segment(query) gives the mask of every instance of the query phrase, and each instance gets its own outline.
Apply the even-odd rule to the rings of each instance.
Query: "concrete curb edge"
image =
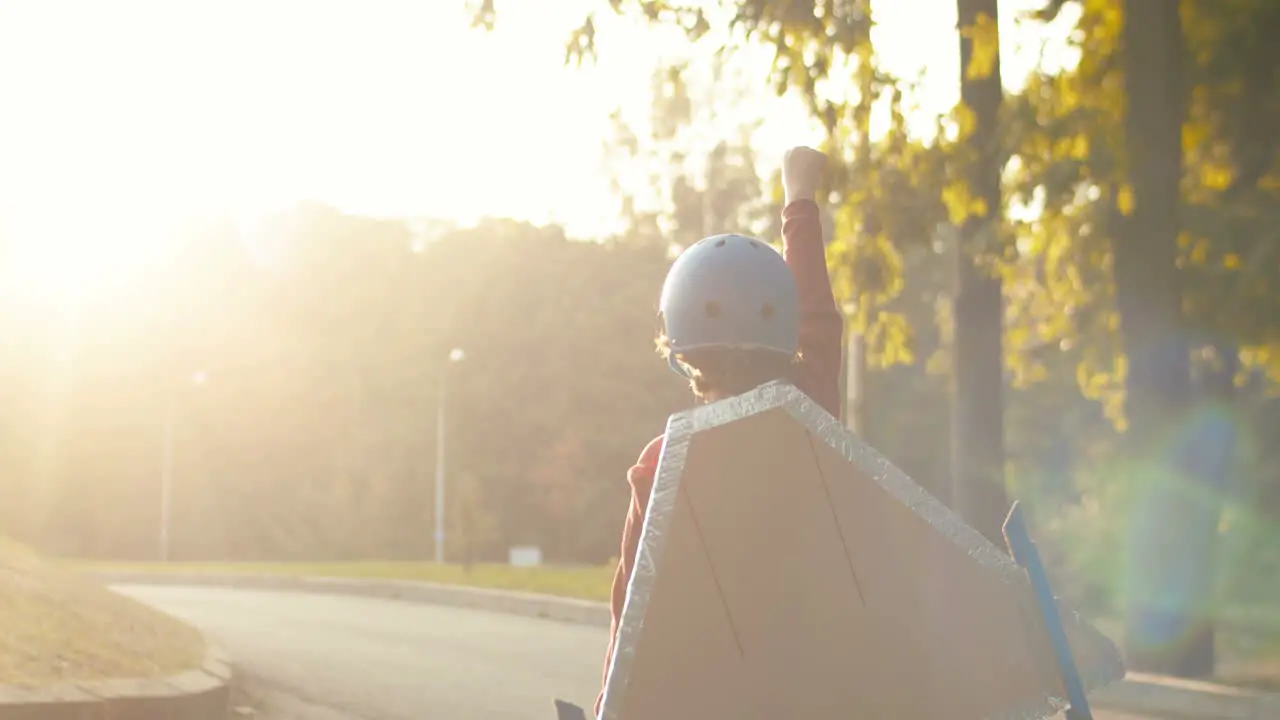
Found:
[[[231,663],[225,653],[205,637],[205,657],[200,667],[156,678],[125,678],[63,683],[33,687],[0,685],[0,720],[113,720],[117,718],[132,720],[225,720],[230,708],[230,693],[233,674]]]
[[[1122,682],[1097,690],[1091,699],[1098,707],[1117,711],[1152,714],[1172,720],[1280,720],[1280,694],[1261,692],[1206,682],[1130,672]]]
[[[405,580],[195,572],[155,573],[88,569],[87,574],[107,583],[220,587],[311,592],[383,598],[504,613],[605,628],[611,627],[608,604],[547,595]],[[1093,692],[1090,699],[1100,709],[1158,715],[1173,720],[1280,720],[1280,694],[1265,693],[1210,683],[1131,673],[1123,680]]]
[[[109,584],[167,585],[298,591],[383,598],[496,612],[608,628],[611,622],[609,607],[604,603],[549,595],[405,580],[297,576],[248,573],[160,573],[105,571],[85,571],[89,575]]]

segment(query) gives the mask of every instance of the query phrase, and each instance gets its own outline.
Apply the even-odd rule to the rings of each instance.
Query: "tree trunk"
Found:
[[[1216,531],[1216,514],[1204,501],[1204,473],[1187,460],[1196,452],[1174,452],[1191,445],[1190,438],[1182,437],[1190,405],[1190,351],[1181,314],[1181,296],[1176,266],[1182,126],[1185,113],[1182,67],[1183,43],[1178,3],[1165,0],[1125,0],[1124,65],[1128,103],[1125,130],[1133,197],[1132,213],[1114,247],[1114,269],[1123,340],[1129,366],[1126,381],[1127,448],[1134,515],[1130,527],[1130,565],[1126,614],[1126,652],[1131,669],[1191,677],[1212,673],[1212,635],[1207,604],[1212,595],[1212,541]]]
[[[960,230],[954,303],[952,461],[951,497],[954,509],[984,535],[1003,548],[1002,525],[1009,508],[1004,479],[1003,394],[1003,306],[1001,281],[976,263],[984,252],[994,250],[1001,205],[998,115],[1003,96],[999,60],[987,76],[971,78],[967,72],[974,54],[974,38],[962,36],[960,40],[962,101],[974,114],[977,124],[971,141],[976,147],[976,161],[966,168],[968,184],[975,196],[984,200],[988,211],[981,217],[970,217]],[[982,15],[998,21],[998,0],[957,0],[959,27],[973,28]]]

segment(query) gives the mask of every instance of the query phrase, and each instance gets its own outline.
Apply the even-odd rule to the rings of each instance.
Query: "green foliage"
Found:
[[[1080,10],[1069,44],[1081,60],[1069,70],[1047,69],[1033,75],[1023,92],[1008,98],[1002,119],[1006,153],[1005,188],[1009,205],[1036,210],[1005,221],[1004,241],[983,248],[1011,287],[1009,365],[1023,382],[1044,376],[1043,362],[1024,350],[1056,345],[1076,352],[1081,391],[1105,405],[1112,420],[1124,428],[1123,389],[1127,368],[1119,342],[1110,249],[1132,205],[1123,130],[1124,83],[1118,55],[1123,18],[1119,3],[1103,0],[1049,3],[1038,18],[1048,23],[1072,3]],[[910,244],[932,240],[939,222],[955,224],[990,212],[962,178],[972,150],[966,143],[973,127],[972,113],[962,105],[934,132],[937,142],[925,143],[905,127],[903,108],[913,88],[879,68],[870,40],[871,10],[869,2],[771,2],[760,0],[691,4],[616,1],[609,4],[613,11],[689,29],[691,41],[708,36],[764,46],[775,52],[771,81],[777,91],[796,91],[829,130],[829,150],[838,161],[829,188],[840,209],[833,265],[841,298],[857,307],[856,326],[879,339],[904,338],[899,347],[876,353],[888,363],[914,360],[901,317],[885,317],[883,307],[902,291],[901,251]],[[1267,2],[1183,2],[1191,61],[1190,121],[1185,130],[1183,278],[1186,314],[1199,339],[1228,337],[1241,343],[1246,368],[1263,367],[1280,379],[1273,343],[1279,244],[1274,238],[1277,181],[1274,133],[1264,131],[1277,96],[1272,74],[1277,11]],[[994,67],[995,23],[981,20],[964,31],[975,43],[967,75],[984,76]],[[876,103],[890,108],[889,130],[874,144],[863,139]]]
[[[1025,91],[1008,103],[1007,128],[1012,161],[1005,186],[1018,202],[1041,210],[1035,219],[1017,224],[1018,237],[1039,281],[1034,293],[1018,295],[1014,310],[1040,341],[1084,346],[1080,376],[1083,392],[1105,402],[1113,419],[1124,428],[1121,402],[1126,366],[1118,343],[1119,320],[1115,313],[1111,245],[1122,239],[1123,223],[1133,208],[1123,142],[1125,95],[1119,56],[1123,16],[1117,3],[1091,0],[1081,3],[1081,15],[1071,41],[1081,58],[1077,68],[1063,72],[1042,71],[1033,76]],[[1269,2],[1182,2],[1189,55],[1189,119],[1183,130],[1184,176],[1180,265],[1187,327],[1195,343],[1227,340],[1239,344],[1247,370],[1259,366],[1276,377],[1277,258],[1276,221],[1278,183],[1274,133],[1259,133],[1260,118],[1280,97],[1270,73],[1274,44],[1265,41],[1277,27],[1276,10]]]
[[[619,0],[609,3],[609,10],[647,22],[684,28],[690,40],[723,43],[718,53],[731,53],[747,44],[770,47],[774,55],[769,81],[778,94],[795,90],[828,131],[826,150],[833,160],[828,185],[825,189],[837,210],[835,239],[829,251],[838,298],[855,310],[852,325],[872,339],[872,364],[889,365],[913,362],[912,338],[915,328],[885,307],[902,292],[902,248],[915,244],[930,244],[947,211],[940,197],[948,181],[947,149],[914,140],[907,127],[908,85],[878,68],[870,37],[872,24],[870,3],[865,0],[828,0],[810,3],[754,1],[711,3],[679,3]],[[569,43],[571,56],[579,61],[596,53],[594,34],[576,32]],[[887,108],[891,124],[886,134],[873,142],[869,139],[872,111],[879,104]],[[719,193],[732,193],[740,177],[734,175],[709,186]],[[671,180],[676,193],[688,193],[683,183]],[[695,208],[699,198],[692,196],[681,208]],[[853,78],[853,92],[843,92],[847,78]],[[729,155],[735,146],[727,145],[716,151]],[[679,83],[667,75],[670,87]]]

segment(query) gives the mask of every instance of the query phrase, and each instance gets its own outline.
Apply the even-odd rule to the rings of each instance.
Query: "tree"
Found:
[[[1130,635],[1137,664],[1185,674],[1204,674],[1211,666],[1206,590],[1213,587],[1212,547],[1227,466],[1206,467],[1202,458],[1232,456],[1201,436],[1173,439],[1231,393],[1190,387],[1189,354],[1214,358],[1221,374],[1234,364],[1223,359],[1240,347],[1240,382],[1253,373],[1276,374],[1275,140],[1257,131],[1259,116],[1280,99],[1266,68],[1274,68],[1275,50],[1263,39],[1278,26],[1274,5],[1260,2],[1220,3],[1185,0],[1179,4],[1081,2],[1073,41],[1082,57],[1075,68],[1040,72],[1013,103],[1008,133],[1014,158],[1011,188],[1018,201],[1043,206],[1035,221],[1019,224],[1027,259],[1038,265],[1038,292],[1020,295],[1014,309],[1037,340],[1072,346],[1080,353],[1079,381],[1083,392],[1103,402],[1116,426],[1130,435],[1127,454],[1132,465],[1126,507],[1132,507]],[[1156,642],[1149,629],[1156,610],[1163,613],[1181,643]],[[1160,532],[1184,525],[1177,544],[1162,544]],[[1182,599],[1180,608],[1151,608],[1159,597]],[[1053,2],[1042,15],[1047,21],[1071,2]],[[1039,362],[1026,356],[1014,358],[1016,368]],[[1138,210],[1139,183],[1148,208]],[[1187,450],[1183,456],[1170,456],[1174,444]],[[1143,20],[1126,23],[1126,10]]]
[[[1080,391],[1101,403],[1118,430],[1131,434],[1127,452],[1136,478],[1144,462],[1165,468],[1144,476],[1192,488],[1200,509],[1170,499],[1187,489],[1157,493],[1166,521],[1186,516],[1196,528],[1211,528],[1219,488],[1186,480],[1189,464],[1153,459],[1152,453],[1195,402],[1221,402],[1222,390],[1191,395],[1188,351],[1193,344],[1201,357],[1215,357],[1221,374],[1233,365],[1221,359],[1239,347],[1239,383],[1260,372],[1280,380],[1278,307],[1277,170],[1276,134],[1263,131],[1278,105],[1275,44],[1266,41],[1280,28],[1280,14],[1273,2],[1181,0],[1185,29],[1148,43],[1133,27],[1166,28],[1173,20],[1166,2],[1159,24],[1125,22],[1126,12],[1156,12],[1151,4],[1050,0],[1038,18],[1052,23],[1068,5],[1080,9],[1070,43],[1082,52],[1077,65],[1040,71],[1002,117],[1008,201],[1039,212],[1006,221],[1017,242],[993,243],[981,253],[1017,291],[1009,309],[1007,360],[1011,376],[1021,382],[1046,376],[1048,368],[1062,365],[1048,347],[1075,359]],[[995,181],[950,173],[975,166],[965,157],[979,119],[968,102],[954,114],[960,141],[913,142],[896,124],[872,154],[856,151],[860,116],[869,98],[886,93],[893,108],[909,86],[882,73],[871,60],[867,3],[737,2],[686,4],[638,1],[609,3],[614,10],[686,29],[691,39],[714,37],[716,42],[753,42],[776,49],[772,80],[777,91],[796,90],[830,131],[830,152],[853,171],[833,173],[833,195],[842,204],[841,243],[832,252],[840,294],[857,305],[855,324],[908,350],[913,327],[885,309],[903,290],[902,254],[909,244],[932,235],[939,199],[963,220],[976,210],[1004,213],[1001,204],[980,203]],[[1184,36],[1189,51],[1172,81],[1149,61]],[[1151,595],[1178,595],[1170,571],[1128,579]],[[571,53],[594,53],[594,24],[587,22],[571,41]],[[1152,509],[1137,485],[1125,489],[1126,507]],[[832,91],[827,79],[855,77],[853,98]],[[1136,544],[1132,573],[1158,568]],[[1210,588],[1211,570],[1196,560],[1196,584]],[[1206,553],[1213,533],[1202,531],[1195,552]],[[883,345],[890,363],[913,358]],[[1146,614],[1137,598],[1131,622]],[[1222,478],[1224,467],[1195,472]],[[1174,611],[1184,622],[1199,611]],[[1133,141],[1160,149],[1152,152],[1130,146]],[[1154,170],[1160,162],[1166,171],[1158,182]],[[1126,87],[1135,93],[1127,114]],[[1168,654],[1159,665],[1179,666]],[[1186,113],[1169,103],[1190,103]],[[998,155],[978,143],[976,152]]]
[[[686,62],[656,67],[651,92],[651,110],[647,128],[636,128],[624,121],[620,110],[612,115],[616,133],[604,150],[612,165],[614,190],[623,200],[623,214],[635,230],[653,222],[653,235],[663,245],[679,250],[709,235],[726,232],[745,232],[769,239],[780,237],[780,206],[766,198],[750,140],[760,122],[747,119],[724,136],[705,137],[712,118],[718,115],[741,117],[747,110],[733,103],[722,74],[714,71],[707,90],[697,94],[689,87]]]
[[[454,478],[448,522],[450,536],[451,562],[460,562],[468,569],[485,553],[497,534],[493,514],[484,497],[482,487],[472,475],[462,475]]]
[[[953,212],[953,222],[960,223],[959,247],[956,253],[957,273],[952,311],[954,319],[952,390],[952,505],[968,522],[996,544],[1003,543],[1002,526],[1009,507],[1005,488],[1003,335],[1004,317],[1001,279],[986,259],[1002,255],[1000,244],[1006,234],[1002,221],[1001,172],[1005,157],[1000,147],[999,113],[1003,94],[999,61],[998,0],[956,0],[960,33],[961,100],[966,114],[972,113],[972,129],[965,137],[963,183],[953,186],[955,194],[966,199],[967,212]]]
[[[534,486],[533,491],[539,502],[540,513],[546,520],[543,534],[537,539],[548,557],[559,560],[569,561],[580,555],[580,548],[576,547],[580,535],[577,524],[591,498],[590,486],[594,481],[587,473],[586,444],[577,430],[570,430],[563,433],[541,452],[536,459],[529,478]]]
[[[1138,472],[1155,476],[1138,478],[1138,513],[1132,532],[1134,590],[1129,600],[1126,643],[1130,661],[1135,668],[1186,676],[1211,675],[1213,638],[1204,611],[1211,596],[1204,566],[1214,552],[1215,513],[1201,511],[1196,498],[1187,496],[1189,485],[1200,480],[1185,475],[1190,468],[1159,458],[1159,442],[1167,427],[1187,416],[1190,403],[1190,354],[1181,314],[1181,292],[1176,264],[1182,167],[1182,127],[1186,115],[1183,84],[1184,48],[1178,4],[1126,1],[1124,7],[1123,62],[1127,100],[1125,139],[1133,205],[1120,235],[1113,241],[1117,307],[1128,364],[1126,380],[1126,415],[1131,425],[1129,458],[1141,461]],[[1169,629],[1173,629],[1189,647],[1171,648]],[[1180,582],[1185,577],[1197,578],[1191,583]]]
[[[417,243],[406,223],[357,217],[320,206],[304,206],[250,227],[220,221],[191,234],[167,264],[122,295],[95,299],[80,327],[64,326],[19,304],[0,304],[0,327],[16,346],[1,360],[0,487],[8,500],[0,508],[4,530],[60,555],[153,558],[157,543],[162,430],[169,389],[198,369],[208,373],[209,383],[183,396],[175,434],[174,551],[191,558],[256,559],[426,558],[430,553],[434,418],[438,373],[452,346],[468,350],[451,386],[450,493],[466,550],[476,559],[502,559],[513,537],[541,537],[564,525],[564,498],[551,498],[535,481],[541,459],[567,435],[577,438],[557,480],[580,512],[565,558],[596,563],[616,553],[617,532],[629,498],[624,471],[689,393],[653,353],[654,307],[669,260],[664,248],[629,241],[572,241],[558,229],[496,219]]]

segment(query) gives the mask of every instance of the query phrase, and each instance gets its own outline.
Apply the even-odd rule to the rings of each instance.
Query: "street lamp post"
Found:
[[[170,558],[171,509],[173,480],[174,428],[176,417],[176,393],[172,388],[168,394],[164,426],[161,477],[159,545],[160,561],[167,562]],[[191,382],[197,386],[203,385],[207,379],[205,372],[196,372],[191,377]]]
[[[437,564],[443,564],[445,559],[446,522],[445,503],[445,447],[446,406],[448,383],[449,367],[463,360],[466,354],[460,349],[455,348],[448,354],[448,362],[440,373],[438,398],[436,432],[435,504],[434,535],[434,559]]]
[[[845,348],[845,362],[843,367],[844,395],[844,418],[846,427],[856,434],[865,436],[868,430],[865,421],[865,384],[866,362],[864,339],[861,333],[849,328],[847,332],[847,340]],[[858,309],[856,303],[845,303],[842,308],[846,323],[846,328],[850,325],[849,321],[855,317]]]
[[[171,391],[167,400],[163,440],[163,455],[161,473],[159,546],[160,562],[168,562],[170,554],[170,520],[173,462],[173,444],[175,404]]]

